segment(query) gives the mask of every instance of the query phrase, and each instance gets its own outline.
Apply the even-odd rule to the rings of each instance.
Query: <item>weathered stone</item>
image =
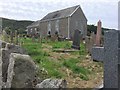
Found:
[[[2,62],[2,75],[3,79],[2,77],[3,83],[6,83],[7,81],[8,71],[7,73],[8,69],[9,62],[10,54],[13,53],[17,53],[24,54],[25,52],[23,49],[18,46],[12,45],[8,43],[7,42],[6,48],[2,48],[0,52],[0,54]],[[6,87],[4,84],[3,87]]]
[[[80,49],[80,41],[81,35],[81,31],[76,29],[74,33],[73,44],[72,43],[72,48],[76,49]]]
[[[97,30],[96,39],[96,43],[95,41],[96,46],[100,46],[101,37],[101,33],[102,31],[101,26],[102,24],[100,20],[99,20],[97,24],[99,24],[97,26]]]
[[[3,79],[2,77],[3,82],[6,82],[7,80],[7,73],[9,62],[9,54],[8,50],[7,50],[3,48],[2,47],[1,51],[0,55],[1,53],[2,66],[2,75]]]
[[[56,79],[45,79],[44,81],[39,84],[36,85],[36,88],[66,88],[67,84],[66,80]]]
[[[90,36],[86,36],[85,42],[87,53],[88,51],[91,55],[92,47],[94,46],[95,42],[95,34],[93,33],[91,33]]]
[[[2,60],[0,56],[0,90],[1,90],[2,86],[3,86],[2,75]]]
[[[5,48],[10,51],[8,52],[11,53],[15,53],[26,54],[26,51],[22,48],[20,46],[8,43],[7,43]]]
[[[29,55],[25,55],[13,53],[12,52],[10,56],[10,60],[9,63],[10,61],[8,68],[8,74],[6,86],[8,88],[33,88],[34,86],[35,81],[36,83],[37,78],[37,74],[36,70],[37,72],[37,67],[33,61],[30,57]]]
[[[104,88],[116,88],[120,89],[120,50],[119,52],[120,48],[119,50],[120,46],[120,31],[118,30],[111,30],[104,33],[104,48],[101,48],[102,49],[100,50],[101,49],[99,48],[97,47],[96,49],[99,49],[100,52],[101,50],[102,52],[99,53],[99,55],[99,56],[95,53],[98,53],[98,51],[98,50],[95,51],[94,52],[92,56],[95,56],[92,58],[95,59],[93,58],[96,57],[98,58],[95,58],[96,59],[103,59],[99,57],[102,57],[103,57],[104,67]],[[95,50],[94,48],[93,50]]]
[[[93,47],[92,50],[92,58],[97,61],[101,61],[101,63],[104,59],[103,55],[104,57],[104,47]]]

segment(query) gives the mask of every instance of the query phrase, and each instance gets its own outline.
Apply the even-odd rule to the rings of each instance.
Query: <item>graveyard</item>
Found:
[[[88,54],[85,49],[85,44],[83,43],[81,43],[80,47],[82,48],[73,52],[57,52],[54,50],[59,49],[57,50],[62,49],[66,50],[67,49],[71,49],[72,42],[70,41],[60,41],[62,42],[56,41],[54,42],[49,39],[47,40],[43,39],[42,42],[38,42],[38,40],[37,39],[33,41],[29,38],[22,39],[23,43],[22,47],[27,50],[28,53],[36,63],[39,66],[43,68],[43,75],[42,75],[44,79],[49,78],[55,78],[64,79],[66,80],[68,84],[67,87],[70,88],[93,88],[98,85],[102,83],[101,82],[103,79],[103,64],[100,62],[94,62],[89,56],[87,57]]]
[[[96,33],[94,32],[90,32],[85,38],[81,37],[81,30],[76,29],[75,31],[74,29],[74,34],[73,39],[64,38],[59,35],[60,34],[50,35],[46,37],[42,37],[36,34],[36,35],[19,34],[17,30],[13,31],[10,31],[9,34],[4,30],[1,32],[0,39],[0,71],[1,69],[0,76],[0,89],[5,88],[90,88],[90,90],[100,88],[98,89],[105,88],[119,88],[119,43],[120,35],[119,37],[120,32],[117,30],[106,30],[103,35],[102,30],[102,22],[99,20],[97,24]]]
[[[66,86],[67,88],[94,88],[98,86],[101,85],[101,82],[103,82],[103,63],[100,62],[96,62],[92,60],[91,56],[89,55],[89,53],[87,52],[86,47],[84,41],[83,42],[79,42],[80,43],[80,49],[74,49],[74,48],[72,48],[73,41],[70,41],[70,40],[63,40],[63,41],[54,40],[54,41],[48,38],[43,38],[43,39],[40,39],[40,38],[21,37],[21,36],[19,38],[17,37],[18,35],[16,34],[16,31],[14,35],[12,34],[12,32],[11,33],[10,36],[8,35],[8,37],[6,37],[6,33],[5,32],[3,32],[3,36],[1,37],[3,41],[4,40],[5,42],[1,41],[1,46],[3,49],[2,50],[3,56],[1,57],[6,60],[5,61],[3,60],[3,63],[4,68],[6,68],[5,70],[3,69],[4,72],[3,72],[3,76],[4,76],[3,82],[6,82],[6,84],[5,85],[3,85],[3,88],[12,86],[14,89],[15,87],[20,87],[20,85],[22,85],[21,83],[17,84],[19,82],[19,77],[22,77],[18,75],[18,76],[14,76],[14,78],[17,78],[15,80],[13,79],[13,81],[11,79],[9,79],[12,74],[10,71],[11,70],[11,66],[13,65],[11,63],[6,63],[7,61],[9,61],[9,59],[8,58],[10,58],[10,62],[11,62],[11,60],[15,60],[15,58],[18,58],[21,62],[18,62],[19,63],[24,62],[20,60],[25,60],[25,64],[23,63],[23,66],[20,64],[21,66],[18,65],[17,63],[16,65],[18,65],[18,67],[17,68],[21,68],[21,69],[15,69],[19,71],[16,71],[16,74],[20,73],[20,75],[22,74],[21,71],[22,69],[24,69],[24,71],[25,73],[30,74],[31,76],[28,77],[33,77],[31,79],[35,81],[36,79],[34,80],[34,76],[33,75],[35,75],[36,72],[35,71],[39,71],[37,72],[37,77],[39,77],[40,78],[40,81],[39,80],[38,78],[37,81],[36,81],[37,83],[45,80],[51,78],[55,82],[54,80],[58,79],[58,80],[66,80],[67,84]],[[36,66],[37,64],[38,70],[36,70],[36,68],[34,68],[32,70],[29,71],[29,67],[32,68],[32,66],[35,67],[34,64],[30,64],[31,66],[27,65],[27,60],[29,61],[27,58],[32,58],[30,60],[32,60],[30,62],[32,61],[32,63],[34,62]],[[30,85],[28,86],[23,85],[23,87],[33,87]],[[22,81],[22,80],[20,80],[21,82],[25,82],[25,80],[27,80],[27,77],[25,76],[26,78],[25,80]],[[8,74],[5,73],[7,72],[7,68],[5,67],[8,66]],[[32,70],[34,70],[34,73],[31,75],[31,71],[33,72]],[[9,83],[10,81],[8,82],[8,80],[11,80],[12,83],[11,84]],[[28,68],[28,72],[27,69],[24,69],[24,68]],[[8,78],[8,80],[6,81],[6,79],[5,78]],[[35,85],[33,85],[34,86],[37,84],[35,83]],[[6,48],[9,48],[9,49],[6,49]],[[19,53],[19,54],[16,54],[16,53]],[[29,55],[29,56],[26,56],[26,55]],[[14,58],[14,59],[11,59],[11,58]],[[6,66],[4,66],[4,64],[5,64]],[[22,66],[23,68],[21,68]],[[25,75],[24,73],[23,75]],[[46,87],[43,85],[44,87]],[[27,67],[24,67],[27,66]]]

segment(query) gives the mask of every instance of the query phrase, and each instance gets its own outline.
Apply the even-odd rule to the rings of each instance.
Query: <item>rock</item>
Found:
[[[33,88],[37,83],[37,78],[38,80],[37,73],[37,67],[33,61],[30,57],[29,55],[25,55],[13,53],[11,53],[9,63],[8,69],[8,73],[6,87],[9,88]]]
[[[7,82],[7,78],[8,72],[7,73],[8,69],[9,62],[10,58],[9,60],[10,56],[11,53],[16,53],[25,54],[24,48],[23,50],[20,46],[19,48],[19,46],[8,43],[7,43],[5,48],[1,48],[0,53],[0,57],[2,64],[2,79],[3,83],[5,83]],[[3,87],[3,88],[7,86],[4,84]],[[3,43],[4,43],[4,42],[3,41]]]
[[[37,84],[35,88],[66,88],[67,84],[66,80],[58,79],[45,79],[44,81],[39,84]]]
[[[9,53],[14,53],[27,54],[25,50],[21,47],[20,46],[8,43],[7,42],[5,49],[9,50]]]

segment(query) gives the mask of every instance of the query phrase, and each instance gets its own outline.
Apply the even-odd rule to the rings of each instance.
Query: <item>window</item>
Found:
[[[59,34],[59,20],[56,20],[55,29],[55,31],[56,29],[55,34]]]
[[[31,27],[30,32],[32,32],[32,28]]]
[[[76,21],[76,26],[78,29],[78,21]]]
[[[52,34],[51,33],[51,22],[49,20],[48,25],[48,35]]]

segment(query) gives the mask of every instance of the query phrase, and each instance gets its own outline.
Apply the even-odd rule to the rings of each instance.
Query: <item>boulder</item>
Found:
[[[30,57],[29,55],[18,54],[16,53],[11,53],[10,56],[8,68],[7,82],[6,85],[7,88],[33,88],[37,83],[38,78],[37,75],[37,70],[38,72],[37,67],[36,65]]]
[[[40,84],[37,84],[35,88],[66,88],[67,84],[66,80],[58,79],[47,79],[43,80]]]

